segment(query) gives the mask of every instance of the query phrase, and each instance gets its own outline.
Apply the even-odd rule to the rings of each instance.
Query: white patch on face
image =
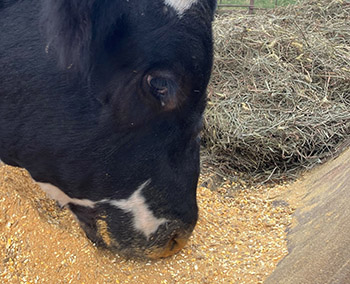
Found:
[[[177,11],[179,15],[181,15],[187,10],[195,3],[199,0],[164,0],[165,4],[173,8]]]
[[[156,232],[159,226],[168,220],[164,218],[159,219],[154,216],[152,211],[149,208],[144,197],[142,196],[141,192],[146,186],[150,184],[151,180],[148,180],[138,187],[138,188],[128,199],[114,200],[104,200],[100,202],[110,203],[109,204],[123,210],[123,211],[131,213],[133,216],[133,224],[135,229],[141,232],[148,238],[152,233]]]
[[[93,208],[95,204],[95,202],[88,199],[82,199],[72,198],[70,197],[58,188],[57,187],[52,185],[53,184],[45,183],[37,182],[37,183],[41,188],[44,192],[46,192],[49,197],[57,201],[62,207],[68,204],[69,203],[71,203],[82,206]]]
[[[58,188],[49,183],[45,183],[37,182],[37,183],[41,188],[51,198],[57,201],[61,206],[65,206],[69,203],[87,207],[94,208],[95,204],[100,203],[107,203],[120,209],[124,211],[132,214],[133,218],[133,225],[135,229],[142,232],[148,239],[152,233],[156,232],[159,226],[168,221],[167,219],[163,218],[156,218],[153,213],[149,208],[144,197],[142,196],[141,192],[146,186],[150,184],[151,180],[147,180],[147,181],[140,185],[134,193],[130,197],[126,199],[116,200],[105,199],[98,201],[92,201],[88,199],[79,199],[70,197]]]

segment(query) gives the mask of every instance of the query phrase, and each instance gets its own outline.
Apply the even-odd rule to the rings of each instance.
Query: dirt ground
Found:
[[[273,270],[278,262],[287,254],[286,229],[291,222],[291,215],[294,209],[278,199],[290,187],[287,183],[274,186],[267,185],[251,187],[237,177],[232,181],[224,180],[218,188],[215,179],[205,173],[201,176],[198,189],[198,199],[200,210],[200,217],[194,233],[186,247],[175,256],[163,260],[142,262],[127,260],[95,247],[86,237],[75,220],[67,209],[59,209],[54,201],[48,199],[38,186],[34,184],[25,170],[0,165],[0,283],[158,283],[262,283]]]

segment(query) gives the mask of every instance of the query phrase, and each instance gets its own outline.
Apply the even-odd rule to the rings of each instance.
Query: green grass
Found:
[[[275,0],[255,0],[255,7],[262,8],[274,8],[275,6]],[[250,0],[218,0],[218,4],[226,4],[245,5],[249,5]],[[298,1],[296,0],[277,0],[277,6],[285,6],[289,4],[294,4]]]

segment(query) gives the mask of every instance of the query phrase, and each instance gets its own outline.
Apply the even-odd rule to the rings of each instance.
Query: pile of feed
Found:
[[[2,165],[0,169],[0,283],[144,283],[156,284],[165,283],[261,283],[272,272],[279,260],[287,254],[285,230],[291,221],[292,209],[285,203],[277,201],[278,197],[289,188],[287,184],[273,187],[261,186],[250,188],[242,181],[226,181],[217,189],[213,184],[213,178],[209,176],[202,176],[198,190],[199,211],[199,221],[189,242],[181,252],[174,256],[163,260],[146,262],[127,260],[97,248],[88,240],[68,210],[58,208],[54,201],[47,199],[42,191],[33,182],[25,170]]]
[[[266,11],[252,16],[235,13],[218,15],[214,23],[215,49],[215,59],[212,79],[209,88],[209,101],[206,113],[203,140],[209,161],[222,170],[239,169],[264,178],[283,174],[291,176],[300,167],[311,167],[337,152],[345,140],[350,136],[350,0],[304,0],[295,5]]]

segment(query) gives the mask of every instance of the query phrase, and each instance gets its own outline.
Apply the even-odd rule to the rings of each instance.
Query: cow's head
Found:
[[[94,241],[132,257],[164,257],[177,252],[184,246],[197,221],[196,189],[199,172],[199,135],[206,98],[205,94],[212,66],[212,44],[211,23],[216,4],[215,0],[132,0],[126,1],[58,0],[45,2],[43,13],[49,39],[49,47],[55,49],[61,65],[85,78],[89,85],[89,90],[99,102],[98,115],[98,129],[92,134],[95,150],[91,153],[95,158],[94,165],[85,165],[87,177],[82,190],[66,189],[65,192],[79,202],[68,203],[71,210],[76,214],[87,234]]]

